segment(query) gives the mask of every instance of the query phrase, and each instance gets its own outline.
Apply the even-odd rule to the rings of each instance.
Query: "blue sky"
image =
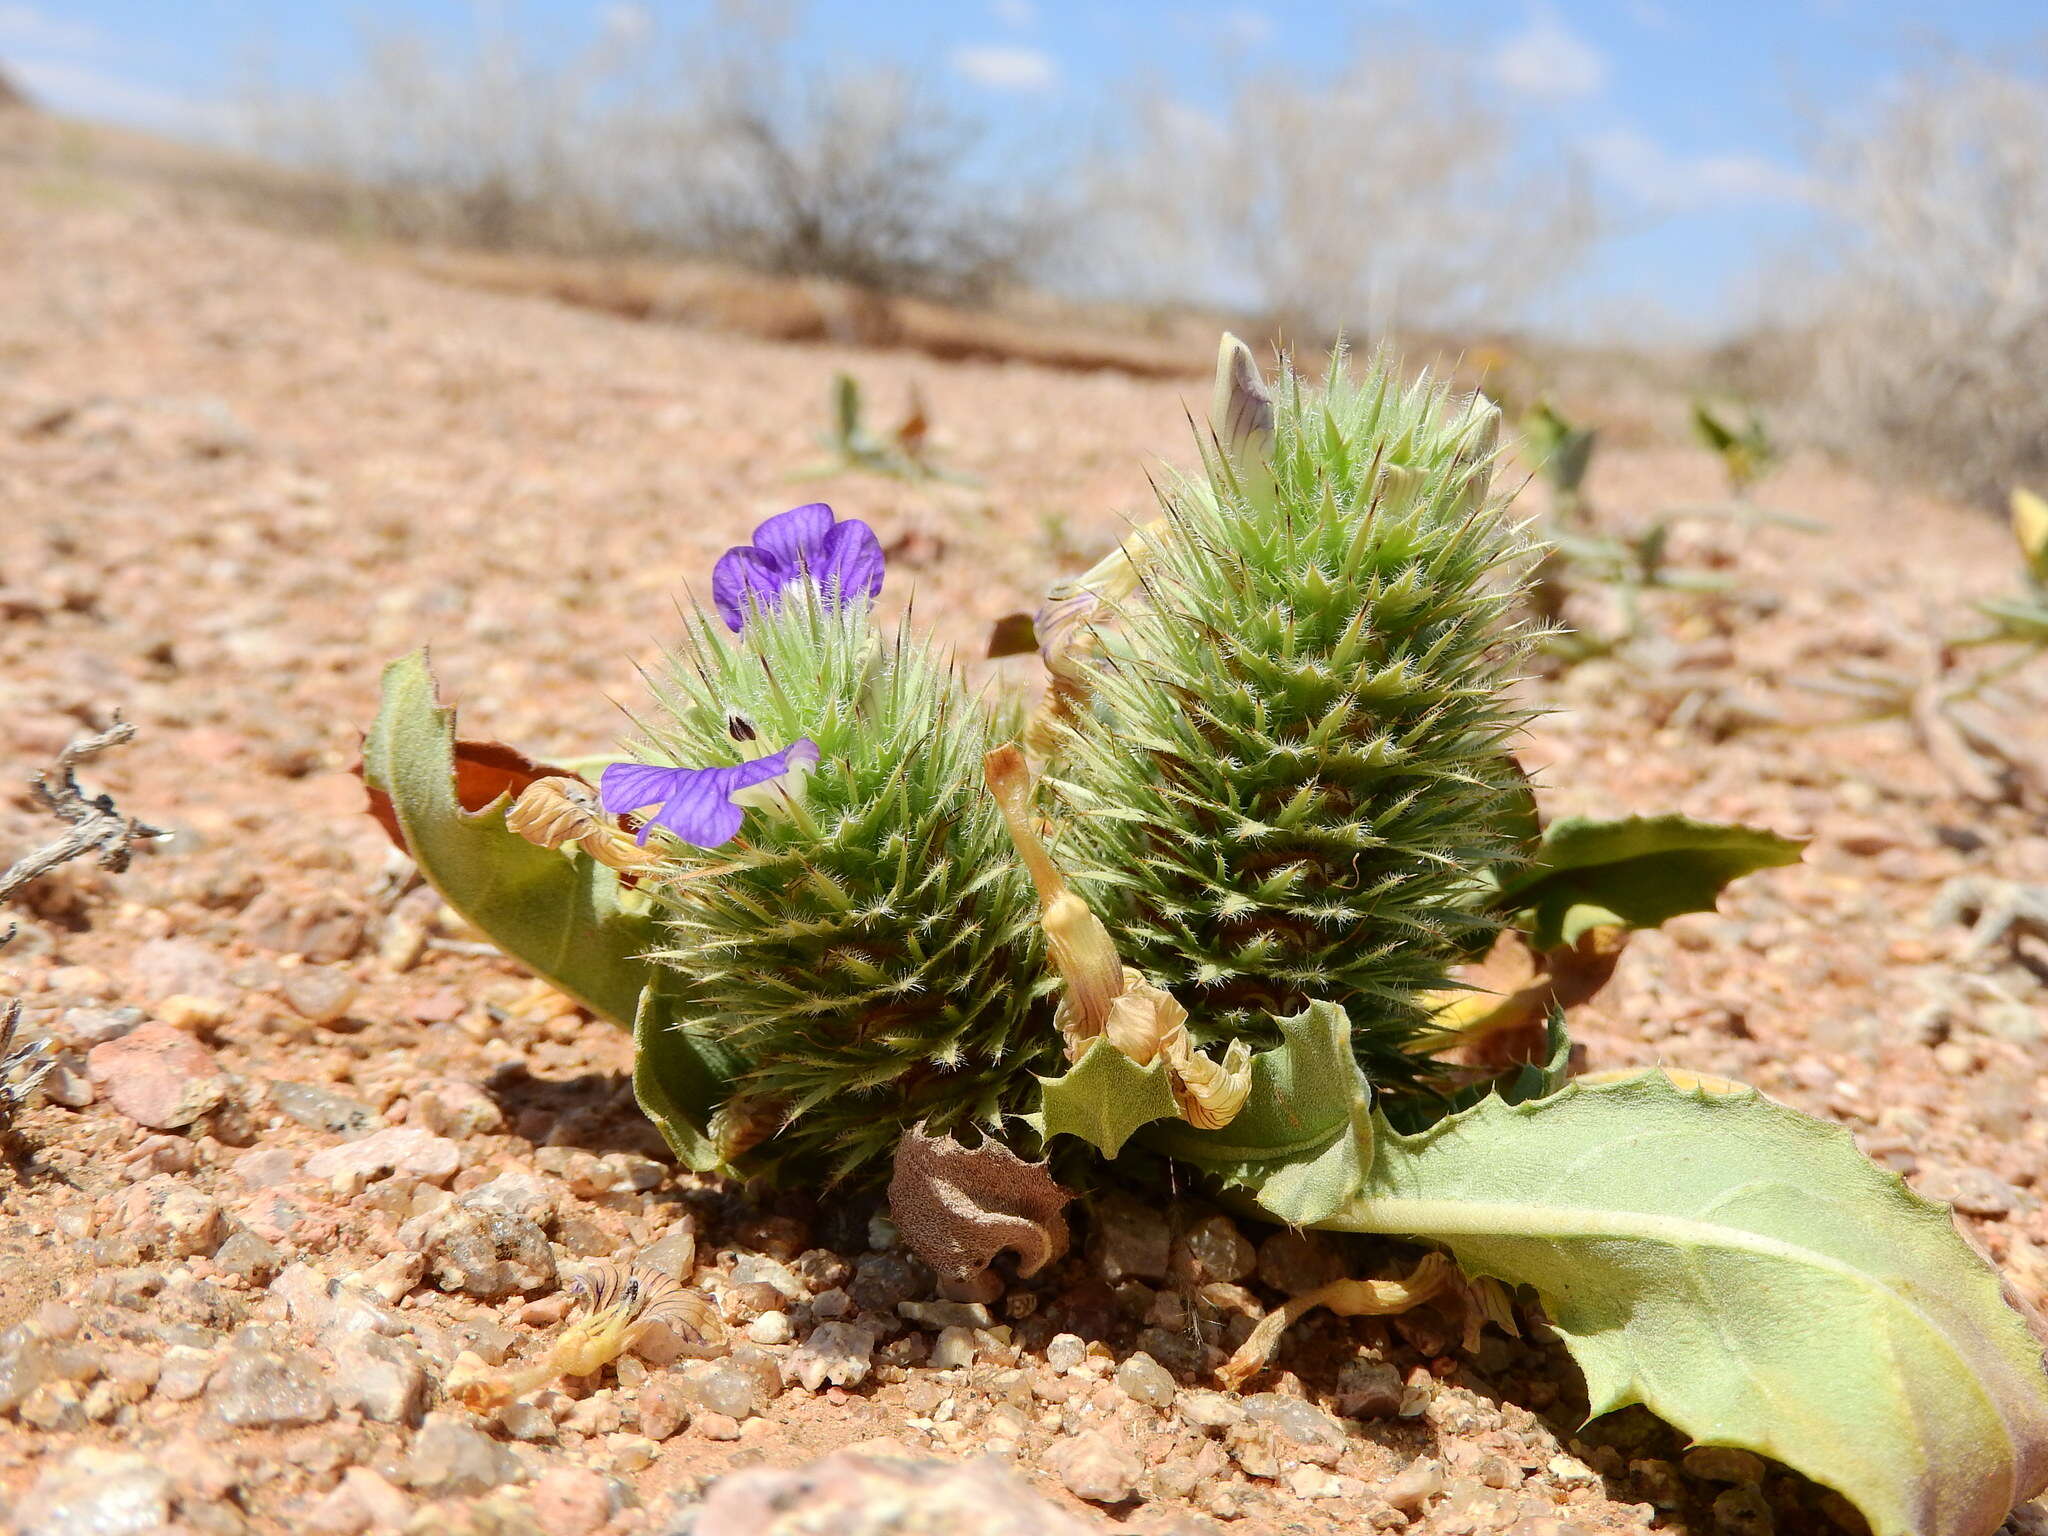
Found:
[[[816,0],[803,13],[798,50],[815,58],[899,59],[943,81],[990,124],[998,142],[1026,146],[1106,130],[1134,79],[1166,83],[1198,108],[1221,101],[1233,71],[1272,66],[1318,71],[1379,28],[1417,27],[1453,38],[1482,58],[1490,86],[1523,117],[1532,141],[1578,155],[1591,168],[1619,232],[1604,245],[1578,294],[1586,312],[1623,328],[1660,313],[1675,326],[1706,330],[1746,315],[1757,294],[1760,263],[1804,242],[1802,151],[1815,115],[1846,110],[1943,46],[2010,58],[2038,45],[2048,26],[2042,0],[1977,0],[1937,8],[1894,0],[1482,0],[1466,4],[1384,0],[1291,0],[1212,5],[1188,0]],[[514,28],[541,53],[573,50],[613,27],[648,18],[678,30],[702,10],[688,0],[630,6],[593,0],[423,0],[316,0],[270,5],[211,0],[0,0],[0,62],[44,100],[66,111],[175,130],[204,131],[218,124],[259,54],[280,84],[319,86],[350,68],[361,26],[414,29],[461,45],[485,18]]]

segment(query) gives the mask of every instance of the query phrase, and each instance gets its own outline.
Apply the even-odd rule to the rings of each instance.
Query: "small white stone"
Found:
[[[788,1342],[792,1336],[793,1331],[788,1314],[778,1310],[770,1310],[757,1318],[747,1327],[747,1335],[755,1343],[765,1345],[778,1345]]]
[[[1048,1365],[1059,1371],[1070,1371],[1080,1366],[1087,1356],[1086,1343],[1075,1334],[1063,1333],[1052,1338],[1047,1344],[1045,1354]]]
[[[966,1367],[973,1363],[977,1352],[977,1342],[974,1330],[959,1325],[942,1329],[934,1342],[929,1359],[933,1369],[946,1369]]]

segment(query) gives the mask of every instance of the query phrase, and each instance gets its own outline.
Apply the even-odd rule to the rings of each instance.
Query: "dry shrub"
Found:
[[[1589,193],[1571,165],[1535,161],[1515,119],[1482,86],[1466,53],[1416,35],[1369,38],[1340,72],[1323,83],[1275,70],[1243,78],[1220,117],[1211,117],[1166,94],[1140,103],[1131,150],[1097,172],[1096,203],[1133,269],[1191,292],[1240,294],[1303,343],[1334,335],[1494,328],[1569,273],[1597,234]]]
[[[2048,80],[1984,62],[1953,59],[1903,83],[1884,98],[1872,120],[1843,125],[1821,148],[1815,192],[1835,234],[1835,273],[1823,286],[1822,320],[1803,334],[1808,348],[1805,413],[1810,434],[1866,467],[1987,504],[2002,505],[2013,483],[2048,484]]]
[[[661,40],[643,18],[568,57],[537,57],[508,33],[493,33],[467,54],[437,50],[416,34],[366,35],[358,70],[327,94],[262,94],[252,106],[253,136],[264,152],[321,175],[336,191],[335,217],[359,234],[479,249],[580,256],[687,255],[729,260],[776,274],[823,277],[882,290],[980,299],[1032,261],[1055,224],[1036,189],[980,185],[968,172],[979,129],[894,69],[860,66],[806,72],[788,61],[786,21],[773,8],[732,7],[686,35]]]

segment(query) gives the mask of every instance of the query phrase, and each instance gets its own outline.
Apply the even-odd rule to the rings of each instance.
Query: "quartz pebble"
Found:
[[[2018,1208],[2019,1196],[2013,1186],[1989,1171],[1980,1167],[1935,1164],[1925,1167],[1916,1182],[1918,1191],[1929,1198],[1946,1202],[1965,1214],[1989,1218],[2002,1218],[2010,1215]]]
[[[351,1138],[364,1136],[383,1124],[382,1119],[366,1104],[322,1086],[286,1080],[273,1080],[267,1084],[269,1103],[288,1118],[311,1129]]]
[[[898,1251],[865,1253],[856,1263],[854,1276],[848,1290],[854,1303],[865,1313],[891,1316],[899,1304],[928,1293],[932,1284],[929,1270],[915,1260]]]
[[[459,1144],[420,1128],[407,1126],[384,1128],[311,1155],[304,1167],[305,1177],[316,1180],[353,1179],[369,1182],[395,1174],[404,1174],[431,1184],[446,1184],[461,1168],[462,1156]]]
[[[1206,1284],[1236,1282],[1255,1272],[1257,1252],[1229,1218],[1217,1213],[1195,1224],[1175,1239],[1170,1267],[1172,1276],[1182,1284],[1198,1287]]]
[[[1087,1347],[1085,1341],[1072,1333],[1063,1333],[1054,1336],[1045,1347],[1046,1363],[1055,1370],[1063,1372],[1077,1369],[1087,1357]]]
[[[173,1345],[162,1359],[154,1394],[165,1401],[182,1402],[198,1397],[205,1388],[217,1361],[212,1352],[185,1345]]]
[[[1226,1394],[1208,1390],[1198,1390],[1182,1394],[1178,1400],[1179,1411],[1189,1422],[1203,1429],[1225,1430],[1243,1421],[1246,1413],[1238,1400]]]
[[[520,1461],[511,1450],[460,1419],[439,1413],[429,1415],[415,1437],[404,1465],[404,1481],[427,1496],[476,1495],[519,1478]]]
[[[224,1228],[223,1212],[218,1202],[187,1180],[161,1173],[127,1189],[118,1202],[115,1217],[117,1228],[133,1239],[144,1255],[177,1258],[212,1252],[222,1239]]]
[[[346,1468],[339,1483],[315,1505],[307,1519],[307,1525],[318,1536],[364,1536],[368,1533],[403,1530],[411,1518],[412,1501],[378,1473],[364,1466]]]
[[[1104,1198],[1094,1209],[1087,1256],[1092,1269],[1101,1279],[1113,1286],[1126,1279],[1163,1280],[1167,1274],[1171,1255],[1172,1229],[1164,1210],[1119,1190]]]
[[[692,1277],[696,1263],[696,1242],[694,1228],[685,1220],[676,1224],[642,1251],[637,1261],[643,1265],[687,1284]]]
[[[1343,1277],[1342,1260],[1322,1233],[1282,1229],[1269,1236],[1258,1248],[1257,1275],[1260,1282],[1289,1296],[1306,1294]]]
[[[258,1284],[265,1284],[282,1268],[283,1256],[277,1247],[245,1229],[238,1229],[230,1234],[214,1253],[214,1262],[222,1270]]]
[[[484,1089],[471,1082],[453,1079],[436,1079],[421,1084],[411,1091],[409,1119],[435,1134],[458,1140],[500,1132],[506,1127],[503,1111]]]
[[[947,1536],[1096,1536],[1098,1524],[1059,1509],[989,1457],[953,1463],[917,1457],[895,1442],[877,1440],[795,1469],[757,1468],[736,1472],[714,1483],[692,1527],[705,1533],[828,1532],[833,1536],[899,1536],[911,1532],[943,1533]],[[1156,1536],[1182,1536],[1181,1532],[1147,1527]]]
[[[641,1434],[658,1442],[670,1438],[690,1420],[690,1406],[683,1384],[668,1375],[651,1380],[639,1390],[634,1400]]]
[[[335,1406],[317,1363],[309,1356],[295,1352],[244,1350],[231,1354],[212,1377],[207,1389],[207,1407],[223,1423],[237,1427],[276,1427],[315,1424],[331,1417]]]
[[[1380,1488],[1381,1495],[1390,1506],[1410,1515],[1418,1514],[1428,1501],[1442,1492],[1445,1484],[1442,1467],[1436,1461],[1424,1458],[1412,1462]]]
[[[602,1474],[585,1468],[555,1467],[540,1475],[528,1490],[529,1505],[546,1536],[592,1536],[606,1524],[612,1514],[611,1485]]]
[[[1340,1422],[1322,1409],[1304,1399],[1277,1393],[1262,1393],[1244,1398],[1244,1408],[1249,1419],[1272,1426],[1277,1434],[1298,1446],[1341,1450],[1347,1442],[1347,1432]]]
[[[900,1303],[897,1308],[898,1315],[928,1330],[941,1330],[954,1327],[985,1328],[992,1326],[993,1320],[986,1306],[977,1302],[938,1301],[908,1301]]]
[[[1347,1361],[1340,1370],[1336,1390],[1339,1407],[1346,1416],[1362,1419],[1395,1417],[1400,1412],[1405,1394],[1403,1378],[1397,1368],[1383,1360],[1359,1358]]]
[[[228,1096],[230,1081],[208,1050],[186,1034],[161,1021],[149,1021],[124,1036],[94,1046],[87,1056],[87,1073],[95,1089],[126,1117],[156,1131],[184,1128],[220,1106]]]
[[[286,972],[282,986],[285,1001],[300,1016],[316,1024],[330,1024],[344,1017],[358,995],[359,985],[348,972],[337,967],[319,966],[302,966]]]
[[[1775,1520],[1769,1503],[1759,1488],[1745,1484],[1727,1489],[1715,1497],[1712,1507],[1713,1527],[1718,1536],[1771,1536],[1775,1529]]]
[[[941,1329],[931,1348],[930,1363],[934,1369],[953,1369],[972,1365],[978,1353],[978,1343],[974,1330],[955,1326]]]
[[[785,1359],[781,1367],[784,1378],[815,1394],[828,1384],[852,1388],[864,1382],[870,1373],[876,1336],[866,1325],[829,1322],[819,1325],[803,1343]]]
[[[758,1411],[759,1386],[750,1373],[727,1364],[711,1367],[687,1378],[686,1389],[694,1401],[711,1415],[722,1415],[735,1421],[741,1421],[751,1417]]]
[[[1178,1386],[1172,1375],[1148,1354],[1140,1352],[1130,1356],[1119,1365],[1115,1379],[1121,1391],[1134,1400],[1156,1408],[1166,1408],[1172,1404]]]
[[[386,1423],[413,1423],[425,1407],[427,1392],[426,1376],[409,1344],[372,1334],[360,1336],[335,1348],[331,1392],[338,1408],[359,1410],[368,1420]]]
[[[1144,1468],[1137,1455],[1120,1440],[1098,1430],[1088,1430],[1056,1442],[1045,1455],[1045,1465],[1074,1496],[1097,1504],[1114,1505],[1130,1497]]]
[[[72,1451],[63,1461],[47,1466],[13,1514],[19,1536],[146,1536],[168,1523],[170,1511],[170,1476],[154,1459],[135,1454],[88,1447]]]
[[[542,1228],[531,1220],[508,1212],[457,1205],[428,1216],[413,1237],[436,1286],[445,1291],[456,1291],[488,1300],[549,1289],[558,1282],[556,1260]],[[410,1234],[401,1228],[401,1241]]]

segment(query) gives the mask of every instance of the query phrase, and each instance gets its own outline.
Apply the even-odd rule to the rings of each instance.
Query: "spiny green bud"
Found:
[[[1323,999],[1346,1009],[1368,1070],[1385,1081],[1412,1077],[1418,1066],[1405,1050],[1426,1020],[1419,996],[1494,928],[1473,898],[1475,874],[1512,857],[1525,828],[1526,794],[1506,749],[1527,716],[1508,694],[1524,644],[1513,586],[1501,574],[1524,545],[1517,525],[1490,491],[1500,412],[1484,399],[1454,400],[1440,384],[1403,385],[1378,362],[1353,379],[1339,355],[1322,389],[1285,369],[1271,392],[1270,501],[1248,491],[1237,460],[1205,452],[1205,474],[1167,483],[1162,522],[1148,532],[1143,592],[1114,606],[1116,660],[1093,668],[1092,690],[1054,758],[1076,882],[1115,932],[1124,960],[1187,1004],[1196,1039],[1272,1039],[1271,1019]],[[1236,368],[1244,355],[1226,342],[1218,398],[1252,399]],[[1257,419],[1227,406],[1219,420]]]

